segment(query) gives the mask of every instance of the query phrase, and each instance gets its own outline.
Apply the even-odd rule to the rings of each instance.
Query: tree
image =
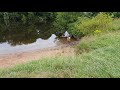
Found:
[[[57,12],[57,15],[55,20],[54,25],[59,32],[64,32],[68,30],[68,26],[69,24],[74,22],[77,21],[78,17],[82,16],[83,14],[83,12]]]

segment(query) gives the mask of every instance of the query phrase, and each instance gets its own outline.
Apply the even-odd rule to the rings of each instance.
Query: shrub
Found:
[[[57,12],[57,15],[55,20],[53,24],[54,24],[54,25],[58,31],[67,31],[68,29],[69,24],[70,24],[77,21],[78,17],[82,15],[81,13],[83,12]]]
[[[82,23],[80,22],[87,21],[90,19],[86,17],[78,17],[78,20],[74,23],[69,24],[68,28],[69,26],[69,30],[68,31],[73,35],[79,38],[83,36],[84,36],[83,33],[83,31],[82,33],[80,28],[79,30],[79,25]]]
[[[112,23],[112,19],[113,21],[112,17],[105,13],[102,12],[100,13],[95,17],[91,18],[93,19],[88,18],[82,19],[84,20],[78,19],[78,21],[70,25],[69,28],[70,32],[74,35],[76,35],[80,37],[81,33],[85,35],[91,34],[95,34],[93,33],[97,30],[100,30],[102,32],[109,30],[111,30],[109,29],[113,26],[111,25]]]

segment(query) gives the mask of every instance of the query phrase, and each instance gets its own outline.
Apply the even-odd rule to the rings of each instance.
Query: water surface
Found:
[[[58,46],[63,44],[67,44],[69,42],[65,41],[68,40],[64,37],[65,38],[59,38],[55,35],[56,31],[57,30],[54,30],[53,26],[49,24],[30,25],[26,25],[19,23],[14,23],[16,24],[12,24],[9,26],[1,25],[0,28],[0,54],[6,54],[10,53],[21,52],[31,50],[42,49],[52,47]],[[71,42],[76,41],[72,39]]]

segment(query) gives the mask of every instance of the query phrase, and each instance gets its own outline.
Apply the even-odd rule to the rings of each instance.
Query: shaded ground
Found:
[[[18,53],[13,53],[15,54],[11,53],[11,54],[0,55],[0,68],[5,68],[13,66],[17,64],[25,63],[25,62],[29,61],[36,60],[40,59],[44,57],[53,57],[63,55],[75,55],[74,50],[74,48],[72,46],[77,44],[79,42],[77,41],[75,42],[73,42],[69,44],[65,44],[58,47],[50,48],[39,50],[30,51]]]

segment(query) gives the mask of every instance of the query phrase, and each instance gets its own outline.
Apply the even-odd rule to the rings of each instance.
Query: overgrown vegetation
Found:
[[[68,26],[69,24],[74,22],[77,21],[77,18],[83,15],[83,12],[57,12],[57,15],[54,22],[54,25],[56,28],[57,29],[61,32],[67,31],[68,30]]]
[[[7,25],[8,25],[12,22],[17,22],[28,23],[26,24],[30,23],[28,24],[33,23],[37,23],[50,22],[54,21],[55,17],[56,17],[56,13],[54,12],[0,12],[0,22],[2,22],[6,24]]]
[[[82,32],[83,36],[84,35],[94,34],[107,31],[110,30],[111,26],[112,28],[112,18],[108,15],[105,13],[99,13],[99,14],[91,19],[89,18],[84,18],[84,20],[82,19],[81,21],[81,19],[74,23],[72,25],[70,29],[71,33],[74,35],[76,35],[80,37]]]
[[[114,12],[115,13],[111,12],[80,12],[82,13],[78,12],[58,12],[56,18],[54,22],[54,25],[59,32],[63,32],[67,31],[76,37],[79,38],[89,34],[94,34],[107,31],[107,30],[111,30],[113,28],[112,24],[113,20],[113,18],[115,18],[118,14]]]
[[[77,37],[82,37],[84,33],[85,34],[92,33],[95,29],[97,30],[106,29],[102,31],[104,31],[110,27],[108,25],[112,18],[117,18],[115,17],[119,18],[120,16],[120,12],[0,12],[0,23],[5,24],[6,26],[6,27],[11,25],[11,23],[15,23],[20,22],[24,24],[30,25],[31,24],[35,24],[48,23],[48,22],[53,24],[56,29],[56,31],[61,32],[69,31],[69,32]]]

